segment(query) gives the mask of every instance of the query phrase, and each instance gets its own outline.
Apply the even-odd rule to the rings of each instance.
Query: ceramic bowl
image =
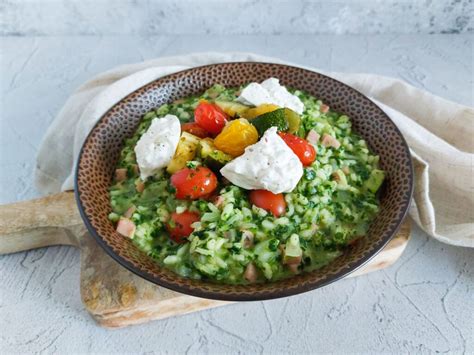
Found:
[[[360,267],[377,254],[397,232],[408,210],[413,188],[413,171],[409,149],[401,133],[385,113],[369,99],[354,89],[338,81],[318,73],[295,67],[276,64],[248,62],[207,65],[163,77],[135,91],[113,106],[98,122],[85,141],[77,163],[76,182],[76,197],[81,214],[90,233],[109,255],[126,268],[149,281],[175,291],[203,298],[236,301],[262,300],[288,296],[316,289],[342,278]],[[380,156],[380,165],[386,172],[386,179],[380,193],[380,212],[372,223],[366,236],[328,265],[313,272],[304,273],[281,281],[248,285],[229,285],[184,278],[161,266],[134,245],[132,241],[119,235],[107,217],[111,210],[108,191],[119,155],[125,139],[134,133],[142,116],[151,109],[189,95],[201,93],[214,84],[219,83],[229,87],[237,86],[250,82],[260,82],[270,77],[278,77],[283,85],[303,90],[320,99],[333,109],[350,116],[354,128],[367,142],[371,150]]]

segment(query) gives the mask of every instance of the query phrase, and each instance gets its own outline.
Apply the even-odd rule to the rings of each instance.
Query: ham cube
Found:
[[[318,142],[320,138],[320,135],[315,131],[311,129],[308,133],[306,139],[308,142],[314,145],[316,145]]]
[[[224,201],[224,197],[220,195],[219,195],[214,198],[213,202],[217,208],[218,207],[219,207],[223,205]]]
[[[117,182],[121,182],[125,180],[126,180],[127,176],[127,169],[123,168],[119,168],[121,169],[116,169],[115,174],[115,179]]]
[[[245,249],[249,249],[249,248],[253,247],[254,243],[254,235],[251,231],[245,230],[242,231],[243,242],[242,242],[244,250]]]
[[[145,187],[145,183],[141,180],[135,183],[137,193],[138,192],[139,193],[143,192]]]
[[[253,283],[257,280],[258,274],[257,268],[255,266],[251,261],[247,266],[245,271],[244,273],[244,277],[248,282]]]
[[[296,264],[289,264],[288,267],[293,274],[297,274],[298,272],[298,266],[300,265]]]
[[[127,218],[131,218],[133,214],[136,210],[136,206],[132,205],[124,214],[123,216]]]
[[[117,225],[116,231],[123,236],[132,239],[134,235],[136,228],[135,223],[128,218],[121,217]]]
[[[341,144],[340,143],[337,139],[333,137],[328,134],[323,134],[322,140],[321,142],[323,146],[328,147],[333,147],[333,148],[337,149],[339,148]]]

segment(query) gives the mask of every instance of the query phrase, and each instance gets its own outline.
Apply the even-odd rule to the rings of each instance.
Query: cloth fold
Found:
[[[39,150],[35,175],[36,185],[39,191],[46,194],[73,189],[74,165],[84,140],[98,119],[112,106],[133,91],[162,76],[192,67],[222,62],[255,61],[289,64],[320,72],[346,83],[369,97],[387,113],[404,135],[411,149],[415,170],[415,192],[410,215],[425,232],[442,242],[459,246],[474,247],[474,180],[473,176],[474,138],[474,109],[448,101],[396,79],[376,75],[327,72],[250,53],[197,53],[189,55],[160,58],[144,62],[120,66],[96,76],[78,88],[66,102],[47,132]]]

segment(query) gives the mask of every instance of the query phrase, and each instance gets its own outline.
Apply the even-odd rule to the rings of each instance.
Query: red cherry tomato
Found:
[[[167,223],[166,227],[170,235],[170,238],[177,243],[183,243],[187,241],[187,237],[195,230],[191,226],[191,224],[200,220],[200,215],[194,212],[186,211],[182,213],[172,213],[171,218],[171,222]]]
[[[272,213],[276,217],[278,217],[285,213],[286,209],[286,203],[283,194],[279,193],[280,194],[273,194],[272,192],[265,190],[254,190],[250,192],[249,198],[252,204],[265,210]]]
[[[217,177],[211,170],[206,167],[199,166],[195,169],[184,168],[171,176],[171,183],[176,189],[176,198],[181,199],[188,199],[192,200],[209,196],[217,187]]]
[[[189,122],[191,123],[187,123],[181,124],[181,130],[189,133],[201,138],[206,138],[210,136],[209,132],[208,132],[204,129],[194,122]]]
[[[304,139],[289,133],[280,132],[279,134],[280,136],[294,153],[297,155],[303,165],[307,166],[311,165],[314,161],[316,157],[316,151],[314,147],[310,143]]]
[[[213,104],[206,102],[201,102],[196,108],[194,113],[194,117],[195,121],[200,127],[214,135],[216,135],[220,133],[228,120],[228,116],[217,106]]]

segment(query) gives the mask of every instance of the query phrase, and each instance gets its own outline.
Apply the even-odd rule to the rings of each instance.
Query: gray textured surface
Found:
[[[302,34],[386,34],[415,33],[460,33],[474,30],[472,0],[328,0],[322,1],[292,0],[104,0],[0,0],[0,11],[4,11],[4,21],[0,23],[0,33],[11,35],[66,35],[131,34],[147,35],[182,34]]]
[[[416,228],[410,243],[400,262],[387,270],[333,284],[325,288],[288,299],[232,305],[199,313],[113,331],[98,328],[83,309],[79,294],[79,251],[68,247],[55,247],[0,257],[0,352],[80,352],[247,353],[263,353],[357,352],[370,353],[433,352],[474,353],[473,251],[447,246],[432,240]],[[42,136],[56,113],[74,88],[93,75],[116,65],[154,57],[203,50],[240,50],[257,52],[328,70],[378,73],[398,77],[454,101],[473,106],[473,41],[469,35],[436,36],[406,35],[400,36],[175,36],[49,37],[0,37],[1,60],[0,161],[0,204],[37,196],[31,183],[35,155]]]

